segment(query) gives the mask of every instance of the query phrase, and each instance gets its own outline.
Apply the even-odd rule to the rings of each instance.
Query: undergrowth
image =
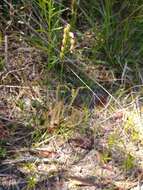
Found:
[[[143,141],[142,124],[143,126],[142,111],[142,84],[143,80],[142,71],[142,18],[143,3],[137,0],[133,1],[96,0],[61,1],[55,0],[11,1],[4,0],[1,4],[2,10],[2,16],[0,19],[4,25],[0,31],[0,86],[1,90],[0,109],[0,130],[2,130],[0,144],[0,158],[4,159],[11,154],[11,148],[16,147],[20,150],[24,143],[28,150],[32,154],[44,155],[46,158],[60,152],[62,157],[63,153],[60,147],[69,145],[72,150],[78,150],[75,155],[65,154],[66,158],[62,167],[68,167],[68,162],[75,160],[71,165],[80,162],[80,155],[85,149],[88,153],[96,150],[97,161],[101,169],[100,173],[104,176],[103,168],[107,168],[112,165],[112,169],[122,172],[124,180],[129,176],[134,177],[138,175],[143,162],[138,150],[142,149]],[[36,160],[33,164],[28,162],[22,167],[30,173],[26,178],[27,184],[27,189],[34,189],[37,183],[38,163]],[[43,151],[43,146],[49,146],[55,149],[47,149]],[[15,158],[22,154],[15,152]],[[11,66],[7,67],[10,61]],[[17,42],[21,45],[16,46]],[[5,138],[8,143],[5,143]],[[11,37],[13,40],[11,44]]]

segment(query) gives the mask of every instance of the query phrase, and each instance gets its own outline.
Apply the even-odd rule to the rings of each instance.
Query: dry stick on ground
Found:
[[[8,36],[6,34],[4,39],[5,47],[5,63],[7,69],[9,67],[8,62]]]

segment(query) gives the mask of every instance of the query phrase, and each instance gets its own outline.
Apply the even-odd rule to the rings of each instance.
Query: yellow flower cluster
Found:
[[[62,43],[60,54],[60,58],[63,59],[64,59],[65,53],[67,50],[69,44],[70,44],[70,48],[69,49],[72,54],[75,46],[75,38],[73,32],[70,31],[71,27],[70,24],[67,24],[64,29],[64,31]]]

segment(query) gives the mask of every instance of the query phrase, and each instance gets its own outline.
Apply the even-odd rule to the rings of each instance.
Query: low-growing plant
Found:
[[[7,156],[7,151],[4,147],[0,147],[0,158],[5,158],[6,154]]]
[[[111,133],[113,134],[109,135],[108,140],[108,144],[109,148],[113,148],[111,147],[118,146],[116,145],[120,142],[118,142],[118,137],[117,139],[118,135],[115,133]]]
[[[37,181],[35,176],[28,176],[27,179],[27,190],[35,189],[35,188]]]
[[[124,162],[123,160],[123,165],[122,166],[124,170],[125,168],[125,171],[128,171],[134,168],[135,164],[135,159],[129,152],[125,157]]]
[[[141,124],[142,123],[138,123],[141,122],[141,120],[139,121],[139,116],[138,114],[140,113],[137,113],[137,109],[136,111],[129,111],[130,114],[127,114],[127,118],[125,120],[123,124],[124,129],[131,141],[136,142],[137,142],[142,139],[140,139],[141,136],[139,132],[140,131],[140,127],[139,127]],[[138,122],[137,121],[138,119]]]
[[[21,166],[23,169],[23,171],[24,169],[26,173],[33,174],[37,172],[37,169],[35,164],[33,163],[26,163]]]
[[[106,164],[113,158],[111,157],[109,152],[108,151],[104,151],[104,152],[100,154],[101,163]]]

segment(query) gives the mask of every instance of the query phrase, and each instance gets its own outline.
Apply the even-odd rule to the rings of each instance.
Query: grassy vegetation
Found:
[[[136,0],[132,1],[104,0],[61,1],[57,0],[32,0],[10,1],[4,0],[0,5],[0,94],[0,174],[11,168],[11,172],[19,171],[18,176],[25,180],[21,189],[40,189],[46,189],[47,181],[51,189],[65,188],[70,189],[88,189],[90,185],[95,189],[130,189],[137,184],[132,181],[142,182],[143,160],[142,156],[143,140],[142,126],[143,122],[142,110],[143,104],[142,100],[143,70],[142,61],[143,47],[142,43],[143,1]],[[19,186],[17,181],[15,187]],[[6,183],[5,187],[10,188]],[[2,181],[0,178],[0,186]]]

